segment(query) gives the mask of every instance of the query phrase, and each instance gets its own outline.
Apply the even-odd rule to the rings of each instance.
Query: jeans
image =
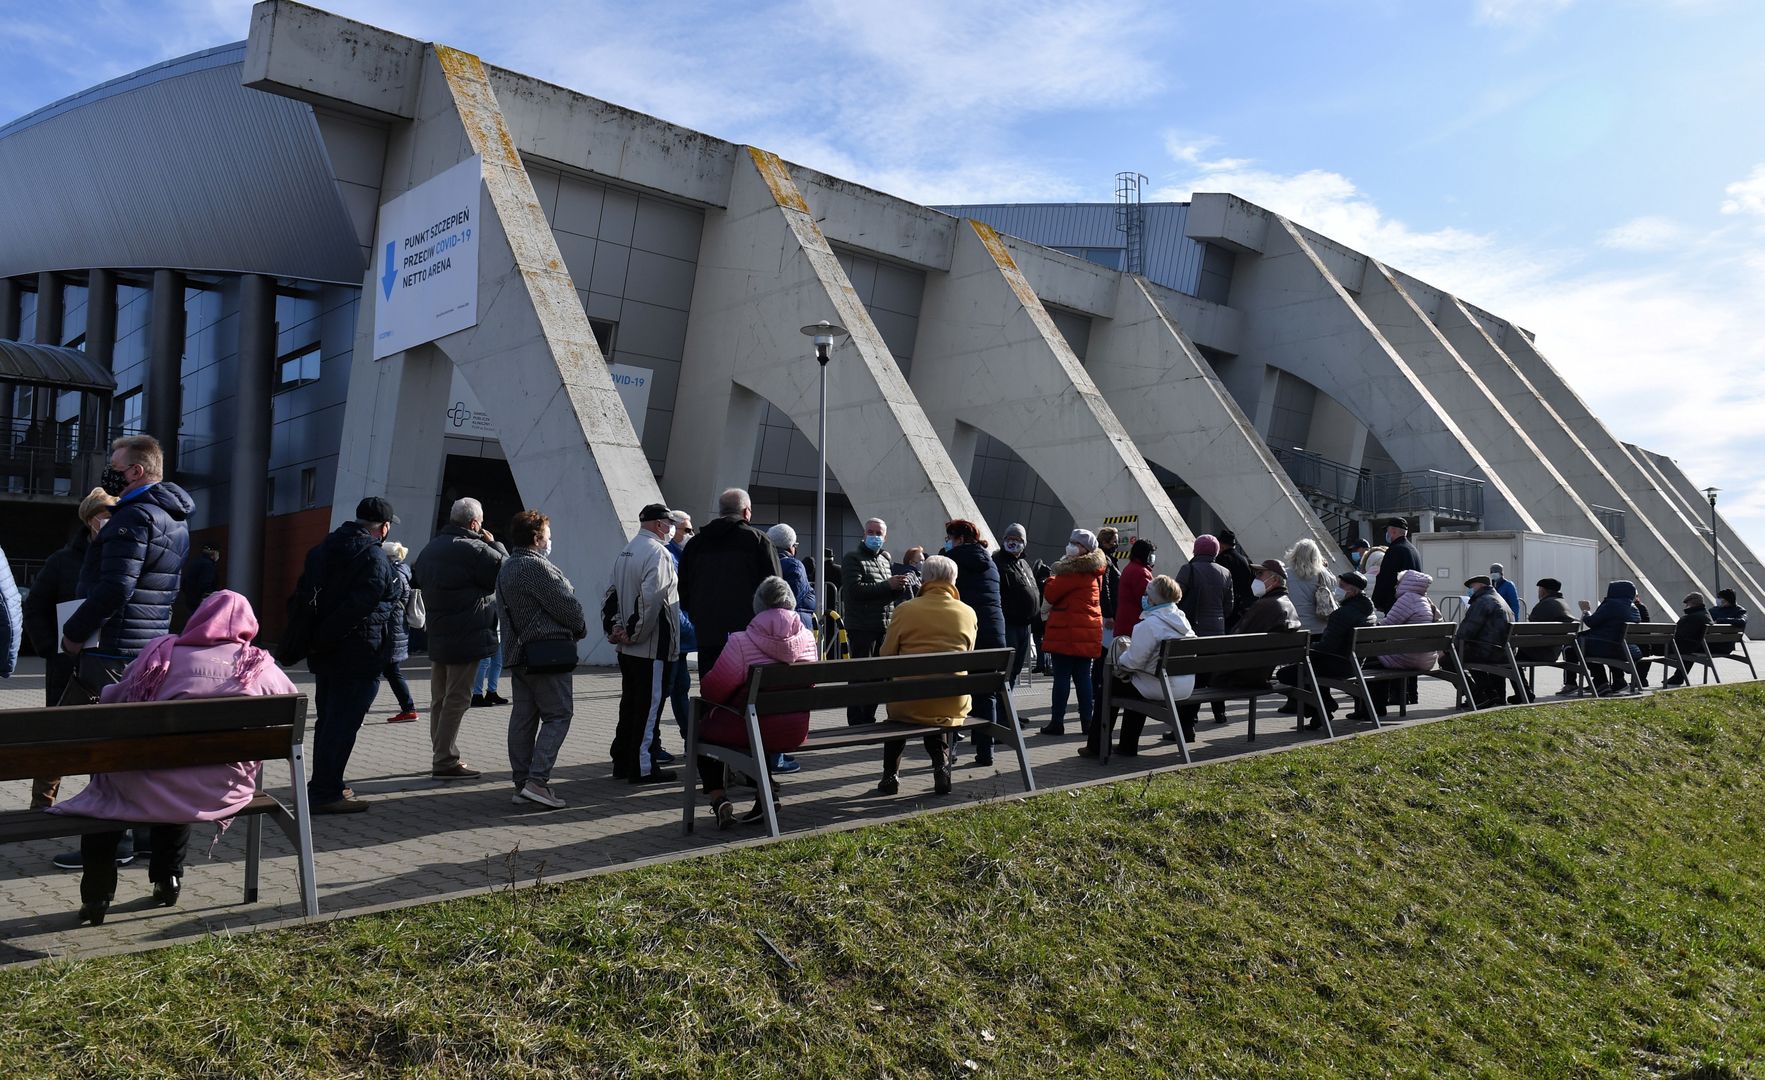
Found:
[[[415,704],[409,689],[408,681],[400,668],[400,661],[395,660],[388,663],[382,673],[399,704],[402,712],[415,712]]]
[[[683,739],[685,738],[687,721],[689,715],[691,694],[691,669],[687,659],[687,653],[683,652],[674,664],[670,690],[668,695],[675,720]]]
[[[473,683],[473,694],[497,694],[499,679],[503,669],[503,658],[500,646],[491,655],[479,661]]]
[[[559,751],[569,731],[573,715],[573,672],[530,674],[517,670],[512,675],[513,699],[508,738],[508,750],[513,782],[518,790],[530,782],[547,786]]]
[[[338,801],[342,796],[344,776],[361,724],[377,693],[380,675],[317,674],[315,678],[315,721],[313,731],[312,774],[308,784],[309,800],[314,807]]]
[[[1023,668],[1026,664],[1032,637],[1032,625],[1027,623],[1023,624],[1006,624],[1006,645],[1014,650],[1014,654],[1010,671],[1009,686],[1015,689]]]
[[[1081,728],[1089,732],[1092,713],[1093,666],[1098,662],[1096,657],[1074,657],[1056,653],[1050,655],[1053,668],[1052,715],[1051,725],[1057,728],[1063,726],[1070,690],[1076,684]]]

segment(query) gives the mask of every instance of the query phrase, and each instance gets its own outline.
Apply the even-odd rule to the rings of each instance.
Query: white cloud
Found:
[[[1575,0],[1479,0],[1476,10],[1477,21],[1493,25],[1531,25],[1542,21],[1570,7]]]
[[[1655,256],[1639,271],[1614,271],[1608,259],[1565,248],[1545,249],[1530,241],[1452,227],[1417,228],[1382,211],[1374,198],[1341,173],[1314,169],[1291,174],[1241,166],[1211,167],[1205,155],[1219,152],[1218,140],[1192,137],[1167,140],[1167,151],[1192,174],[1151,197],[1184,200],[1197,191],[1231,192],[1527,328],[1537,334],[1537,346],[1617,438],[1676,459],[1697,484],[1723,487],[1723,514],[1757,550],[1765,551],[1765,478],[1753,465],[1765,457],[1765,431],[1721,420],[1765,414],[1765,279],[1765,257],[1740,229],[1695,237],[1666,218],[1637,218],[1605,233],[1601,243]],[[1765,166],[1728,194],[1741,199],[1755,182],[1765,197]],[[1721,439],[1708,437],[1714,424],[1721,424]]]
[[[1604,233],[1600,241],[1603,246],[1619,250],[1643,252],[1664,251],[1684,242],[1685,230],[1672,220],[1658,216],[1641,216],[1625,222]]]
[[[1728,197],[1720,206],[1721,213],[1730,215],[1739,214],[1765,215],[1765,163],[1755,166],[1747,178],[1727,185],[1724,190]]]

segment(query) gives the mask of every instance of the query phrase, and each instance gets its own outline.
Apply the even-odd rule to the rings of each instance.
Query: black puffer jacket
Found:
[[[190,546],[186,521],[195,503],[179,485],[162,481],[140,490],[116,504],[109,521],[89,545],[80,572],[80,593],[85,602],[68,621],[66,632],[71,640],[82,641],[99,631],[97,652],[132,658],[156,638],[169,632],[172,606],[178,595],[181,570]]]
[[[377,676],[392,658],[394,645],[393,620],[403,597],[393,565],[377,540],[360,524],[347,520],[308,553],[302,581],[317,586],[320,594],[307,668],[317,675]]]
[[[1311,646],[1313,651],[1340,657],[1347,657],[1352,654],[1353,632],[1359,626],[1377,625],[1373,602],[1362,593],[1341,601],[1337,609],[1327,618],[1324,632]]]
[[[55,606],[79,597],[79,583],[82,566],[91,538],[89,531],[82,527],[74,538],[47,558],[33,581],[29,596],[25,598],[23,609],[25,631],[38,655],[48,658],[61,657]]]
[[[738,518],[719,517],[706,524],[682,549],[678,583],[681,606],[687,611],[702,642],[745,629],[753,617],[753,593],[766,576],[783,576],[777,552],[765,533]]]
[[[1000,599],[1003,616],[1009,625],[1030,625],[1036,621],[1040,600],[1040,593],[1032,566],[1025,557],[1001,550],[992,556],[1000,576]]]
[[[494,654],[499,647],[498,616],[494,595],[497,576],[507,552],[501,543],[485,541],[479,534],[457,525],[448,525],[433,537],[414,561],[411,584],[424,594],[429,659],[436,664],[460,664],[479,661]]]
[[[956,586],[961,600],[976,612],[977,625],[975,649],[1000,648],[1005,647],[1005,626],[1001,603],[1001,585],[999,571],[983,544],[958,544],[944,554],[957,564],[958,572]]]
[[[1388,611],[1396,599],[1398,578],[1406,570],[1422,571],[1422,566],[1418,548],[1406,535],[1400,537],[1389,544],[1380,566],[1372,591],[1372,602],[1379,611]]]

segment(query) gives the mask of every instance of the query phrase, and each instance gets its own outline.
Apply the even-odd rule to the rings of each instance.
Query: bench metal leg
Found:
[[[1112,674],[1106,671],[1103,679],[1102,698],[1097,719],[1100,726],[1098,734],[1098,763],[1106,765],[1111,757],[1114,727],[1114,715],[1112,686],[1114,679]]]
[[[249,904],[257,902],[259,895],[259,876],[263,823],[261,814],[252,814],[247,822],[246,856],[245,863],[244,903]]]
[[[1007,723],[1003,734],[1016,751],[1025,790],[1031,792],[1035,791],[1036,787],[1023,733],[1019,725],[1016,710],[1009,694],[1002,696]]]
[[[1256,737],[1256,718],[1258,699],[1254,694],[1247,700],[1247,717],[1248,721],[1247,736],[1247,741],[1254,741]]]
[[[294,841],[296,846],[300,888],[304,913],[309,918],[318,917],[319,911],[316,890],[316,876],[304,758],[304,746],[294,745],[290,759],[290,768],[294,808],[292,824],[295,831]]]
[[[1356,686],[1360,699],[1360,703],[1364,708],[1367,715],[1378,729],[1383,726],[1373,701],[1359,657],[1351,654],[1350,658],[1354,673]],[[1407,691],[1401,695],[1407,702]],[[1403,680],[1393,680],[1400,684]]]
[[[1182,725],[1178,716],[1176,703],[1171,691],[1168,678],[1161,678],[1161,684],[1163,689],[1166,707],[1169,711],[1184,764],[1192,764],[1192,760],[1188,740],[1182,729]]]
[[[1506,650],[1508,655],[1509,665],[1513,674],[1513,679],[1517,694],[1525,704],[1534,704],[1534,698],[1529,692],[1526,680],[1519,667],[1517,656],[1510,645]]]
[[[694,697],[690,702],[685,741],[684,754],[683,833],[691,835],[694,831],[698,780],[697,769],[699,722],[702,700]]]
[[[747,725],[749,736],[749,753],[755,765],[754,776],[765,819],[770,835],[775,839],[781,836],[770,776],[769,758],[764,749],[756,710],[751,704],[747,710]]]

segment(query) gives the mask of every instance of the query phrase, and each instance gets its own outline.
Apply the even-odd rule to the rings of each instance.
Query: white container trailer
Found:
[[[1521,531],[1423,533],[1411,536],[1420,553],[1423,569],[1436,579],[1431,594],[1447,618],[1457,620],[1462,614],[1463,581],[1472,576],[1486,574],[1491,564],[1502,564],[1506,578],[1513,582],[1521,602],[1520,621],[1524,621],[1536,597],[1535,581],[1548,577],[1562,581],[1565,600],[1571,614],[1577,614],[1576,601],[1584,599],[1597,603],[1604,594],[1604,584],[1598,579],[1598,544],[1594,539]]]

